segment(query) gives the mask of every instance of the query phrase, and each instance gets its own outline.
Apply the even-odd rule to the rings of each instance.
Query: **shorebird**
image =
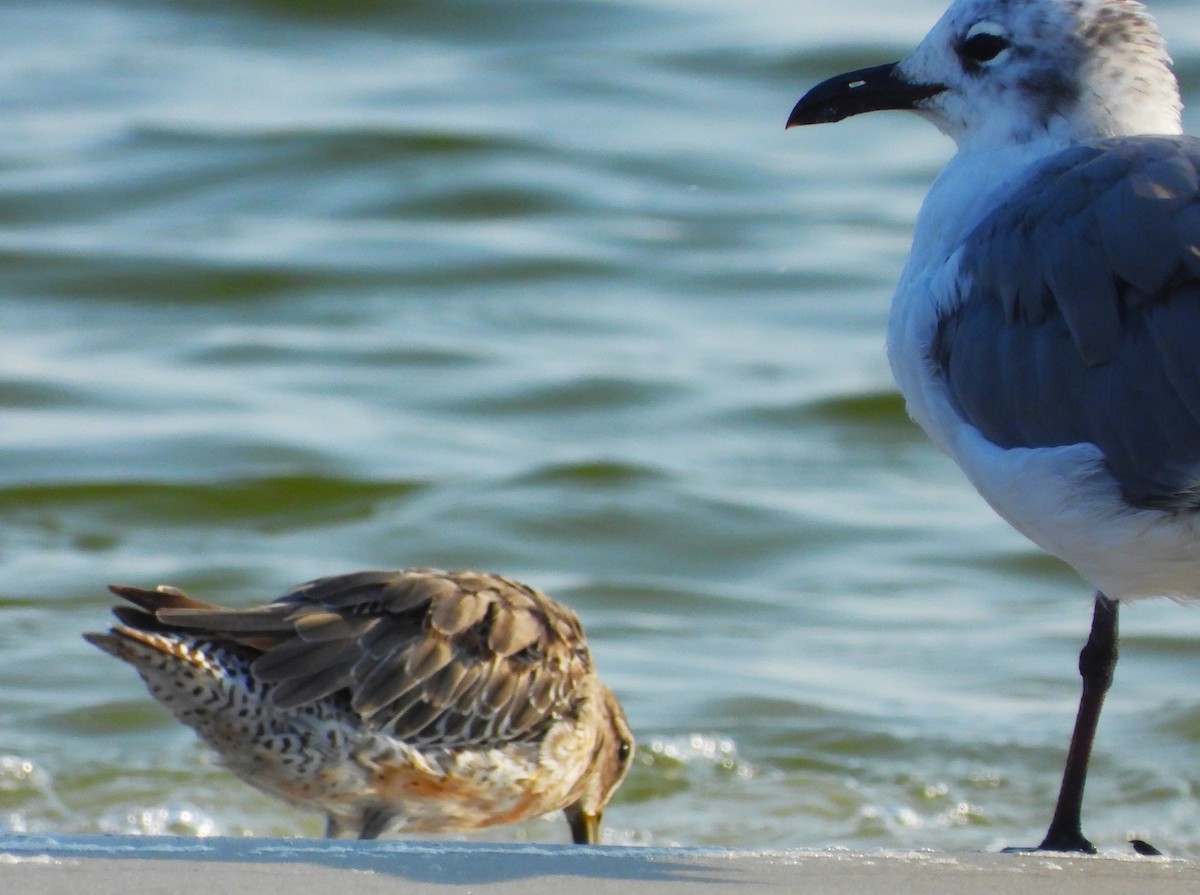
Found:
[[[1083,689],[1056,809],[1040,849],[1094,852],[1080,825],[1084,783],[1100,711],[1116,664],[1118,604],[1147,596],[1200,599],[1200,140],[1181,135],[1179,90],[1161,33],[1146,8],[1135,0],[957,0],[908,58],[840,75],[815,86],[793,108],[787,126],[832,122],[879,109],[915,111],[954,140],[958,150],[930,188],[917,220],[911,253],[896,288],[888,326],[888,358],[910,414],[1003,518],[1047,551],[1063,559],[1096,587],[1091,634],[1079,657]]]
[[[268,604],[248,609],[227,609],[193,600],[176,588],[109,587],[130,604],[113,608],[119,622],[106,633],[85,633],[86,640],[136,668],[152,695],[212,748],[226,767],[245,782],[300,807],[325,812],[327,837],[354,834],[366,840],[390,831],[435,832],[474,830],[564,810],[575,843],[597,844],[602,813],[630,766],[635,743],[618,700],[598,678],[579,620],[572,611],[533,588],[499,575],[412,568],[400,571],[366,571],[309,581]]]

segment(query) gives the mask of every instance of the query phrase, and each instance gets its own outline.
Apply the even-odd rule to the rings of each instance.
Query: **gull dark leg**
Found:
[[[1095,853],[1096,849],[1081,831],[1081,808],[1089,761],[1104,700],[1111,683],[1118,656],[1118,602],[1098,592],[1095,599],[1093,619],[1090,635],[1080,654],[1079,668],[1082,679],[1082,693],[1055,811],[1046,835],[1038,849],[1045,850]]]

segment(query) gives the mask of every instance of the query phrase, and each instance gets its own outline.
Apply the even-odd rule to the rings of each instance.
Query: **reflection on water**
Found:
[[[136,677],[79,639],[106,621],[105,583],[174,584],[217,602],[252,604],[311,577],[365,567],[424,565],[495,570],[534,582],[580,610],[605,677],[621,695],[643,745],[636,766],[606,819],[610,841],[639,844],[976,848],[1032,842],[1046,823],[1077,694],[1074,661],[1091,613],[1086,587],[1002,525],[906,419],[882,358],[883,316],[923,191],[950,148],[922,123],[896,115],[785,135],[782,121],[804,87],[836,70],[899,56],[941,12],[940,0],[897,8],[866,0],[853,12],[817,4],[450,0],[439,2],[170,4],[83,2],[12,3],[0,10],[0,259],[0,414],[0,828],[16,831],[314,836],[321,825],[235,782],[146,695]],[[1107,849],[1140,832],[1173,854],[1200,854],[1196,817],[1200,715],[1191,683],[1200,648],[1197,618],[1175,606],[1145,604],[1125,615],[1124,657],[1102,731],[1088,797],[1091,835]],[[1200,31],[1185,0],[1158,2],[1189,92],[1200,83]],[[490,835],[562,841],[559,817]]]

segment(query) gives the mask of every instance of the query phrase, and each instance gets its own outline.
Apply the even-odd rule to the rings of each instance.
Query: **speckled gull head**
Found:
[[[1049,140],[1061,145],[1097,137],[1180,133],[1181,101],[1164,42],[1152,17],[1138,0],[957,0],[910,56],[899,62],[848,73],[818,84],[794,107],[788,126],[830,122],[864,112],[887,109],[910,109],[933,123],[964,149]]]
[[[1179,90],[1162,36],[1146,8],[1136,0],[956,0],[911,55],[903,60],[839,75],[812,88],[792,109],[788,126],[827,123],[874,110],[911,110],[955,140],[958,150],[929,189],[918,217],[909,258],[897,285],[888,320],[888,357],[910,414],[1000,515],[1045,550],[1065,560],[1096,588],[1091,635],[1080,657],[1083,693],[1053,819],[1040,848],[1094,852],[1080,827],[1082,796],[1097,722],[1116,662],[1118,606],[1125,601],[1158,595],[1200,602],[1200,322],[1200,139],[1181,135]]]

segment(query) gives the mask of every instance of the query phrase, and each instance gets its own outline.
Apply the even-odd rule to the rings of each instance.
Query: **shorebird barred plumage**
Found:
[[[110,587],[130,604],[113,608],[119,622],[107,633],[87,633],[86,640],[135,667],[154,697],[212,748],[226,767],[247,783],[300,807],[325,812],[329,837],[351,832],[366,840],[389,831],[438,832],[474,830],[564,810],[575,843],[597,844],[602,813],[632,763],[634,741],[620,704],[598,676],[577,615],[537,590],[498,575],[410,568],[402,571],[367,571],[313,580],[260,607],[231,610],[193,600],[175,588]]]
[[[1091,636],[1079,658],[1084,690],[1054,816],[1041,849],[1094,851],[1081,829],[1081,801],[1096,725],[1116,661],[1118,602],[1144,597],[1200,598],[1200,202],[1200,140],[1181,135],[1179,91],[1161,34],[1146,8],[1136,0],[956,0],[913,53],[901,61],[840,75],[816,86],[795,105],[787,125],[818,124],[880,109],[911,109],[955,140],[958,151],[930,188],[917,221],[912,250],[895,292],[888,328],[888,358],[911,415],[1005,519],[1043,548],[1065,560],[1097,587]]]

